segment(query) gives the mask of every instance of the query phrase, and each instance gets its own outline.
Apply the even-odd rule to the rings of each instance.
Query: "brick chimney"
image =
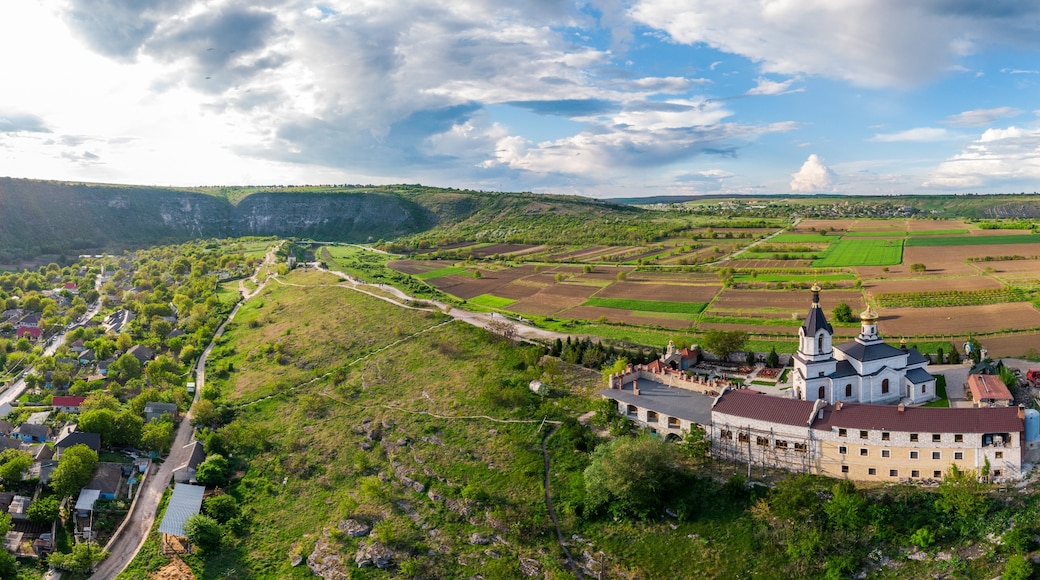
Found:
[[[1024,420],[1025,418],[1025,408],[1023,404],[1019,404],[1018,407],[1018,411],[1017,415],[1020,420]]]
[[[638,378],[637,378],[633,380],[633,388],[634,394],[638,396],[640,393],[638,386]]]
[[[905,405],[902,403],[901,402],[898,406],[898,412],[902,413],[903,412],[905,411]]]

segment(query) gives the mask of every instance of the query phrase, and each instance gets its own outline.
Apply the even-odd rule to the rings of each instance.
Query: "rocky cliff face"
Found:
[[[235,206],[224,198],[188,190],[76,184],[0,178],[0,262],[48,254],[71,254],[183,241],[196,238],[266,235],[305,237],[330,241],[363,241],[400,235],[431,227],[437,222],[436,214],[395,193],[367,192],[318,193],[283,191],[250,195]]]

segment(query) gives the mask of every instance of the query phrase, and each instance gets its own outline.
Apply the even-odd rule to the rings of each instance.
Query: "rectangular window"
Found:
[[[911,475],[912,478],[918,478],[920,477],[919,472],[918,470],[912,470]]]
[[[839,446],[838,451],[839,449],[839,454],[847,454],[847,447],[845,446]]]
[[[889,441],[890,439],[890,433],[888,432],[882,432],[882,440],[885,441]]]
[[[730,430],[722,430],[720,434],[721,438],[729,440],[733,440],[732,433]]]
[[[931,454],[931,459],[934,460],[940,460],[941,458],[941,452],[935,451],[934,450]]]
[[[882,458],[889,458],[890,456],[890,450],[884,449],[886,450],[882,450],[881,453]]]
[[[919,457],[919,452],[917,451],[910,451],[909,457],[911,458],[909,459],[918,459]]]
[[[910,441],[913,442],[918,442],[919,438],[917,433],[911,433],[910,436]]]
[[[889,476],[892,477],[897,477],[898,475],[898,470],[892,469],[889,472]]]
[[[868,449],[866,448],[860,448],[859,456],[868,456]]]
[[[941,434],[933,434],[932,437],[932,441],[935,442],[941,442]]]
[[[839,428],[838,430],[838,434],[840,437],[844,437],[847,436],[847,429],[843,428]]]
[[[756,444],[759,446],[768,446],[769,444],[769,439],[765,437],[758,436],[756,439]]]
[[[849,466],[846,465],[842,465],[841,468],[841,472],[844,473],[849,473]]]
[[[804,452],[803,453],[807,451],[807,445],[804,443],[795,443],[794,446],[795,451],[802,452]]]
[[[868,475],[876,475],[876,469],[874,468],[868,468]]]
[[[963,458],[963,452],[955,452],[954,455],[954,459],[957,460],[962,460]]]
[[[936,479],[941,479],[942,477],[942,472],[939,470],[935,470],[933,473],[933,478]]]
[[[788,446],[788,442],[785,440],[776,440],[775,445],[776,448],[782,449],[786,449]]]
[[[1001,451],[997,451],[999,452],[995,452],[995,458],[998,459],[1002,459],[1003,457],[1003,452]]]
[[[1000,470],[994,470],[993,473],[994,477],[1001,477],[1002,475],[1002,471]]]
[[[954,437],[954,441],[958,443],[964,442],[963,441],[963,434],[955,434]]]
[[[860,438],[863,439],[867,439],[868,437],[868,431],[864,430],[860,430],[859,435]]]

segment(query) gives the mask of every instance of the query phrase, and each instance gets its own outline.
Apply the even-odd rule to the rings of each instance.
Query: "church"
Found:
[[[915,349],[907,349],[904,339],[900,349],[887,344],[879,337],[877,326],[878,314],[870,307],[860,314],[861,332],[853,341],[833,346],[833,330],[819,304],[820,287],[815,284],[812,288],[812,304],[805,320],[799,330],[799,348],[793,359],[794,373],[793,383],[796,398],[809,401],[821,399],[831,406],[840,402],[877,404],[920,404],[936,398],[935,378],[927,371],[928,359]]]

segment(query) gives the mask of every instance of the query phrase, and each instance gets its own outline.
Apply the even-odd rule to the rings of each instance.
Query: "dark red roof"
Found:
[[[1024,421],[1018,418],[1018,407],[972,408],[946,408],[908,407],[901,413],[896,405],[843,404],[840,410],[833,406],[825,407],[824,418],[813,425],[813,429],[830,430],[836,427],[873,430],[886,430],[907,432],[956,433],[978,433],[1021,432],[1024,428]]]
[[[813,412],[814,402],[770,396],[753,391],[743,390],[726,390],[716,402],[712,409],[714,422],[714,414],[719,413],[751,419],[783,424],[801,426],[808,426],[808,422]]]
[[[647,370],[651,372],[660,372],[664,369],[664,365],[662,364],[660,360],[656,359],[646,365]]]
[[[52,405],[55,407],[78,407],[82,404],[86,397],[76,396],[54,396],[52,399]]]
[[[38,339],[42,334],[42,329],[37,327],[19,327],[16,333],[17,337],[29,336],[34,339]]]
[[[968,376],[968,385],[972,394],[973,400],[980,401],[985,399],[996,400],[1005,400],[1010,401],[1014,398],[1000,377],[993,375],[972,374]]]

